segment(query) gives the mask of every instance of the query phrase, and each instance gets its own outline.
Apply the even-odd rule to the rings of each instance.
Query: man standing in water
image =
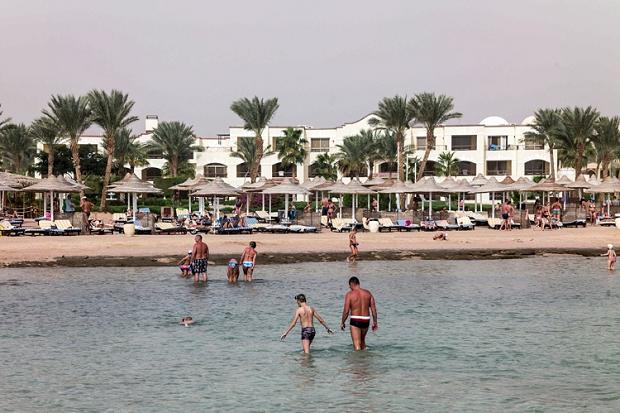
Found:
[[[315,336],[316,332],[313,323],[313,319],[316,318],[326,329],[329,335],[334,333],[327,325],[323,318],[318,313],[316,310],[308,305],[304,294],[299,294],[295,297],[298,307],[286,331],[281,335],[280,339],[284,340],[288,334],[295,326],[299,319],[302,328],[301,333],[301,341],[303,350],[306,354],[310,353],[310,347]]]
[[[194,276],[194,282],[198,282],[202,275],[206,283],[208,277],[207,272],[209,253],[209,249],[206,243],[202,241],[202,235],[195,235],[195,243],[193,247],[191,260],[190,267],[192,272]]]
[[[245,248],[240,258],[241,263],[243,268],[244,276],[245,281],[253,281],[253,271],[255,267],[257,253],[255,249],[257,244],[253,241],[251,241],[248,247]]]
[[[355,351],[366,349],[365,339],[371,320],[370,312],[372,315],[372,331],[378,330],[378,322],[376,306],[374,297],[368,290],[361,288],[359,279],[354,276],[349,279],[350,291],[346,294],[341,323],[341,330],[345,330],[345,322],[350,315],[350,333]]]

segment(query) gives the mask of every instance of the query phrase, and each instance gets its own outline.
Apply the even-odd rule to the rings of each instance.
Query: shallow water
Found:
[[[493,261],[417,261],[302,264],[258,266],[256,283],[231,286],[223,282],[225,267],[214,267],[207,287],[199,287],[178,278],[174,268],[0,269],[0,411],[90,412],[289,411],[336,411],[513,412],[620,411],[620,275],[609,275],[603,259],[556,257]],[[363,285],[373,291],[378,303],[380,331],[368,334],[369,351],[354,353],[347,332],[329,336],[319,325],[311,357],[299,352],[299,327],[283,342],[278,341],[295,308],[293,296],[302,291],[336,330],[348,276],[359,273]],[[180,327],[177,320],[188,313],[200,322],[191,328]]]

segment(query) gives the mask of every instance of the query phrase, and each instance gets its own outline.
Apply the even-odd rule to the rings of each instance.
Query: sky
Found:
[[[620,2],[613,0],[448,0],[422,1],[316,0],[304,2],[288,0],[267,0],[213,1],[109,0],[93,3],[81,0],[0,0],[0,101],[4,115],[25,123],[37,118],[52,94],[83,94],[94,88],[109,90],[115,88],[128,93],[135,102],[135,114],[141,118],[133,130],[143,132],[145,114],[157,114],[160,120],[179,120],[191,125],[200,137],[228,132],[228,126],[242,124],[229,108],[234,100],[243,97],[278,97],[280,106],[272,125],[306,125],[316,127],[332,127],[355,121],[373,111],[382,97],[430,91],[454,96],[455,109],[465,114],[457,123],[477,123],[486,116],[498,115],[516,124],[542,106],[594,106],[606,115],[620,115],[620,26],[616,21],[620,13]]]

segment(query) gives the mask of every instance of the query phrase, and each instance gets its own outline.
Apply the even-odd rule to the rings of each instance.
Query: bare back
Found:
[[[256,250],[250,247],[246,247],[243,252],[241,256],[241,261],[249,261],[254,262],[256,255],[257,255]]]
[[[199,242],[194,244],[193,251],[193,259],[208,259],[209,255],[209,250],[207,244],[203,242]]]
[[[358,288],[347,293],[345,297],[345,303],[348,303],[348,310],[350,315],[365,316],[370,316],[370,308],[372,299],[372,295],[367,289]]]
[[[301,307],[297,310],[297,316],[299,319],[302,328],[311,327],[313,327],[314,309],[311,307],[306,305]]]

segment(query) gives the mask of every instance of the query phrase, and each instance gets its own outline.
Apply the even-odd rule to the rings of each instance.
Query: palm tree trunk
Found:
[[[262,136],[258,133],[256,133],[256,152],[255,161],[252,166],[250,170],[250,174],[251,182],[254,183],[258,175],[258,172],[263,155],[263,141]]]
[[[550,155],[550,177],[554,180],[556,176],[555,165],[554,150],[551,146],[549,149]]]
[[[171,160],[171,173],[173,177],[177,177],[178,171],[178,159],[177,157],[173,157]]]
[[[71,139],[70,147],[72,155],[72,160],[75,172],[75,180],[79,183],[83,183],[82,180],[80,160],[79,153],[79,147],[78,142],[79,136],[75,139]],[[80,197],[84,197],[84,190],[80,190]]]
[[[114,155],[114,151],[115,147],[114,138],[109,138],[110,143],[107,149],[108,153],[108,157],[106,166],[105,173],[100,202],[100,209],[103,210],[106,208],[106,200],[107,192],[109,184],[111,177]]]
[[[584,145],[578,145],[576,153],[576,158],[574,163],[575,171],[575,176],[576,178],[580,176],[581,175],[582,165],[583,156],[585,149]]]
[[[404,137],[401,132],[396,135],[397,141],[397,161],[398,177],[401,182],[404,182],[405,178],[404,173],[405,175],[404,151],[403,153],[404,141]]]
[[[602,173],[604,179],[610,175],[609,170],[610,160],[608,156],[604,156],[602,162]]]
[[[55,155],[54,150],[50,144],[50,146],[48,154],[48,177],[51,177],[53,174],[53,170],[55,159]]]
[[[418,173],[417,180],[419,181],[424,175],[425,170],[426,166],[430,153],[430,152],[434,145],[434,130],[427,129],[426,145],[425,152],[422,160],[420,163],[420,167]]]
[[[374,163],[373,161],[369,161],[368,164],[368,179],[373,179],[373,175]]]

